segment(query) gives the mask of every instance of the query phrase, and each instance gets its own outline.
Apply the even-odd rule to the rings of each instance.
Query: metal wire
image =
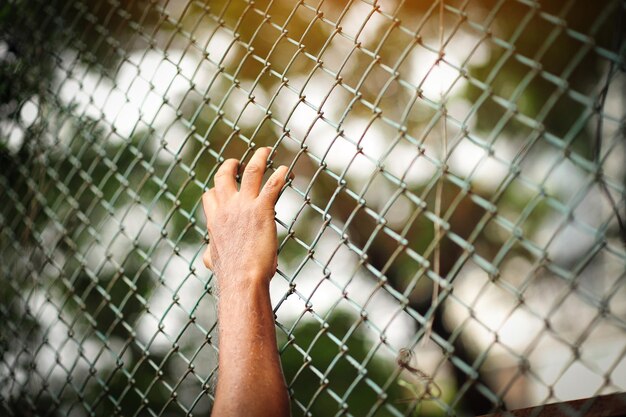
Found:
[[[228,0],[175,2],[164,0],[9,0],[0,5],[0,243],[2,284],[0,292],[0,408],[5,415],[209,415],[217,371],[216,286],[200,260],[206,233],[198,203],[223,159],[233,157],[244,163],[258,146],[272,146],[270,169],[286,163],[295,176],[278,201],[279,267],[271,288],[280,348],[294,415],[399,416],[424,415],[473,415],[589,398],[580,408],[562,404],[565,415],[583,415],[600,396],[626,390],[626,244],[623,218],[626,191],[624,1],[434,0],[430,2],[351,0]]]

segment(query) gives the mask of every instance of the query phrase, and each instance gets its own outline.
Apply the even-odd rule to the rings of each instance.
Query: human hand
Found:
[[[257,283],[268,285],[277,268],[277,233],[274,218],[274,208],[279,194],[286,181],[287,166],[280,166],[270,177],[261,189],[263,176],[271,148],[261,148],[256,151],[244,171],[239,191],[236,182],[239,164],[236,159],[229,159],[225,161],[214,176],[215,186],[203,194],[202,200],[209,237],[209,244],[203,255],[203,260],[206,267],[212,270],[217,277],[220,288]]]

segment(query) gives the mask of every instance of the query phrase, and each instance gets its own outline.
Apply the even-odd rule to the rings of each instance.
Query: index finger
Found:
[[[264,173],[266,168],[267,160],[271,152],[271,148],[265,147],[257,150],[251,158],[244,171],[241,183],[240,192],[249,196],[256,198],[259,194]]]
[[[211,217],[214,212],[215,208],[215,189],[211,188],[206,192],[202,195],[202,206],[206,221],[208,227]]]
[[[232,194],[237,191],[236,178],[239,163],[240,162],[236,159],[231,158],[224,161],[213,178],[216,190],[221,193]]]

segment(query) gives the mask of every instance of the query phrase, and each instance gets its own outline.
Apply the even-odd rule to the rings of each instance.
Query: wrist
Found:
[[[233,292],[239,294],[244,294],[250,292],[255,292],[259,290],[269,290],[269,279],[262,273],[249,271],[245,272],[241,271],[234,271],[218,274],[217,277],[218,285],[220,293],[223,294]]]
[[[229,328],[236,329],[240,329],[243,323],[250,323],[255,320],[260,320],[261,317],[265,317],[266,323],[273,323],[273,315],[271,305],[269,286],[266,280],[262,280],[260,276],[241,275],[235,279],[219,282],[218,321],[220,325],[220,333],[230,331]],[[230,276],[227,278],[235,278]]]

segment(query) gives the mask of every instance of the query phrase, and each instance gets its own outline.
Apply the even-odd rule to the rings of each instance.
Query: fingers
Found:
[[[239,163],[237,159],[226,159],[220,167],[214,177],[215,189],[220,193],[232,194],[236,192],[237,188],[236,179]]]
[[[202,195],[202,204],[203,210],[207,224],[208,224],[211,214],[214,213],[216,205],[215,196],[215,188],[210,189]]]
[[[268,158],[272,148],[265,147],[257,150],[251,158],[244,171],[241,183],[240,192],[254,198],[258,196],[259,194]]]
[[[278,198],[280,192],[282,188],[286,182],[286,176],[289,169],[285,166],[280,166],[270,177],[263,188],[261,192],[260,197],[263,201],[269,205],[274,206]]]

